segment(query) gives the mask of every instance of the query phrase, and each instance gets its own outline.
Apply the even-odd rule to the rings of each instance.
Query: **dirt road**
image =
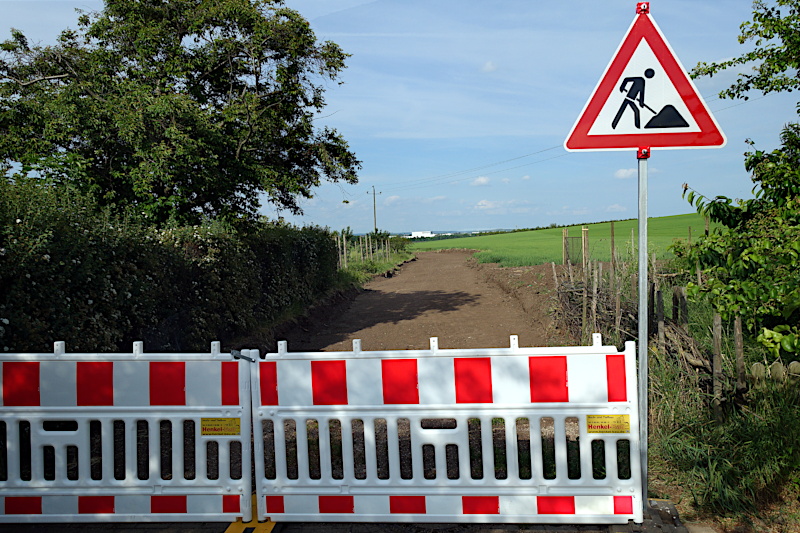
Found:
[[[554,285],[551,267],[498,268],[492,265],[477,265],[468,251],[420,252],[416,260],[406,263],[394,276],[375,278],[354,300],[343,302],[319,313],[311,321],[294,328],[283,335],[290,351],[332,351],[352,349],[352,339],[362,339],[362,350],[428,349],[430,337],[438,337],[440,348],[508,347],[510,335],[519,335],[520,346],[546,346],[556,334],[549,313]]]

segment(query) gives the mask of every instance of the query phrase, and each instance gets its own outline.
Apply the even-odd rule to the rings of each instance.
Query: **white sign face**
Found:
[[[638,14],[565,142],[566,150],[620,150],[658,147],[665,148],[699,148],[724,146],[726,139],[683,67],[651,17],[647,3],[636,5]]]
[[[661,64],[644,38],[638,46],[617,84],[617,89],[612,92],[589,130],[589,135],[637,134],[650,130],[665,132],[701,132],[700,128]]]

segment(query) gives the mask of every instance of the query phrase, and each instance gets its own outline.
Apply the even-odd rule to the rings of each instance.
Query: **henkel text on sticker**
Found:
[[[630,433],[630,415],[625,414],[623,415],[587,415],[587,433]]]
[[[206,436],[237,436],[241,434],[240,422],[240,418],[201,418],[201,435]]]

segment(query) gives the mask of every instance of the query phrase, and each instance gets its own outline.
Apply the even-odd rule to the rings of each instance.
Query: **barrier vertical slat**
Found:
[[[505,441],[504,441],[506,460],[507,477],[510,479],[516,479],[520,477],[518,454],[511,453],[518,448],[515,445],[511,447],[510,442],[518,442],[516,422],[515,417],[506,417],[504,420]]]

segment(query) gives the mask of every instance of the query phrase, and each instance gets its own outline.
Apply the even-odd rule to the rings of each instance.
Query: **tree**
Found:
[[[309,197],[322,180],[356,182],[360,164],[339,132],[314,125],[315,114],[323,108],[326,83],[338,81],[347,56],[334,42],[318,42],[307,21],[300,14],[283,6],[282,0],[107,0],[99,13],[81,13],[77,30],[64,30],[52,46],[32,46],[20,31],[12,30],[12,38],[0,45],[0,158],[8,175],[37,177],[44,181],[73,187],[98,199],[99,204],[143,214],[151,223],[196,223],[206,216],[230,220],[255,218],[263,193],[270,203],[300,213],[298,198]]]
[[[800,351],[800,207],[800,125],[790,122],[781,134],[782,147],[770,152],[755,149],[745,154],[745,167],[754,182],[754,198],[736,201],[721,195],[711,199],[684,185],[684,195],[693,206],[723,226],[691,246],[677,248],[678,255],[703,268],[706,278],[702,286],[693,285],[689,288],[694,294],[707,296],[722,315],[729,318],[738,314],[753,331],[761,331],[760,340],[778,353],[782,349],[793,352]],[[749,90],[759,90],[765,93],[800,89],[800,0],[776,0],[776,6],[769,6],[765,1],[755,0],[752,22],[743,23],[740,42],[755,40],[756,49],[723,63],[699,64],[694,71],[695,76],[712,75],[728,68],[755,62],[753,74],[741,74],[733,85],[720,93],[721,97],[746,98]]]
[[[693,76],[711,76],[727,69],[738,66],[752,67],[752,74],[740,73],[736,82],[729,88],[720,93],[721,98],[748,98],[747,91],[756,90],[766,93],[800,89],[800,78],[798,72],[800,64],[800,3],[796,0],[775,0],[774,6],[763,0],[753,0],[753,20],[740,25],[741,33],[738,39],[741,44],[752,41],[756,48],[735,58],[718,63],[699,63],[692,72]]]

